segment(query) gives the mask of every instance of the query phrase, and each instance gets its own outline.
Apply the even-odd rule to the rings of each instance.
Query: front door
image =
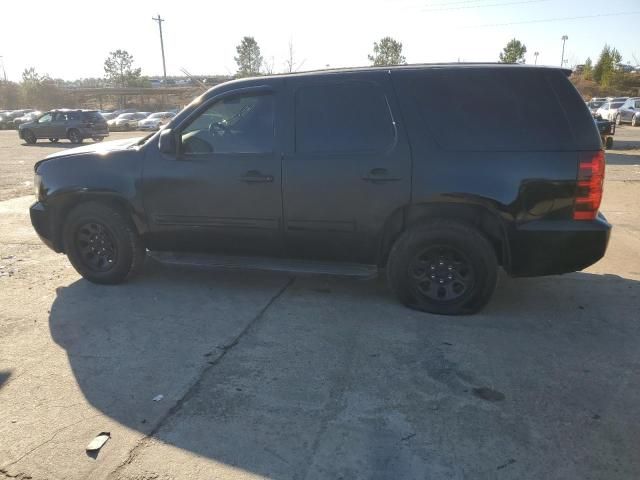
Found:
[[[288,256],[323,260],[335,260],[371,263],[375,261],[381,233],[387,220],[396,209],[408,204],[410,196],[411,174],[411,158],[407,141],[397,122],[398,113],[388,72],[381,71],[361,74],[345,75],[338,80],[327,78],[300,77],[291,79],[287,97],[288,118],[294,123],[286,130],[291,132],[283,165],[283,193],[286,247]]]
[[[49,134],[49,138],[66,138],[66,130],[68,122],[69,113],[65,112],[56,112],[54,115]]]
[[[37,120],[37,125],[35,129],[34,127],[34,132],[37,138],[49,138],[50,136],[51,126],[53,117],[53,113],[47,113],[42,116]]]
[[[188,250],[211,251],[218,253],[276,255],[281,253],[282,242],[281,159],[277,149],[277,130],[278,92],[274,89],[262,87],[226,93],[211,100],[200,108],[197,114],[176,128],[180,146],[177,156],[163,154],[152,148],[146,153],[143,180],[143,200],[149,223],[151,248],[167,250]]]

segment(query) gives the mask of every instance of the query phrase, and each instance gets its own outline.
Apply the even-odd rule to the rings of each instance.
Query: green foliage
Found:
[[[517,39],[513,38],[513,39],[509,41],[500,54],[499,59],[501,63],[525,63],[525,59],[524,57],[527,51],[526,46]]]
[[[263,58],[261,54],[260,48],[256,40],[252,37],[245,36],[236,48],[237,54],[234,58],[238,66],[236,77],[242,77],[255,76],[260,74],[260,69],[263,64]]]
[[[598,60],[593,70],[593,79],[603,87],[607,87],[611,85],[615,78],[615,77],[619,76],[615,66],[621,61],[622,57],[620,53],[614,48],[612,48],[605,44]]]
[[[134,60],[132,55],[125,50],[119,49],[111,52],[105,60],[104,64],[105,78],[115,86],[124,87],[129,87],[138,86],[139,80],[141,76],[141,68],[134,68]]]
[[[388,36],[381,39],[380,42],[374,42],[373,55],[368,55],[368,58],[374,66],[382,66],[406,64],[406,59],[402,54],[402,43],[397,41],[391,37]]]
[[[582,75],[585,80],[592,80],[593,76],[593,65],[592,61],[590,57],[588,57],[585,62]]]

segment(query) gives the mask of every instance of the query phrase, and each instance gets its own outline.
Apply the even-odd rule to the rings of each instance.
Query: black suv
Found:
[[[43,241],[57,252],[65,252],[78,272],[93,283],[119,283],[138,272],[146,255],[172,263],[368,276],[385,269],[389,284],[402,303],[419,310],[445,314],[473,313],[487,303],[495,287],[498,265],[515,277],[557,274],[584,269],[604,256],[611,227],[598,211],[602,194],[605,162],[598,131],[583,100],[567,78],[567,70],[517,65],[456,64],[339,70],[244,79],[215,86],[184,109],[163,130],[139,141],[109,142],[95,152],[87,148],[56,153],[35,165],[37,201],[31,208],[31,221]]]
[[[29,144],[35,144],[39,138],[47,138],[51,142],[56,143],[62,138],[69,139],[70,143],[78,144],[82,143],[84,139],[89,138],[99,142],[109,135],[107,123],[99,112],[94,110],[80,110],[60,109],[47,112],[33,121],[24,123],[19,126],[19,137]]]

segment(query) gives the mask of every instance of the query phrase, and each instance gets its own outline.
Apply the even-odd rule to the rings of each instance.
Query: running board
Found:
[[[265,257],[230,256],[210,254],[200,254],[173,252],[148,251],[148,255],[155,260],[163,264],[216,269],[230,269],[257,270],[283,272],[305,275],[320,275],[353,277],[363,279],[368,279],[376,277],[379,269],[374,265],[332,262],[322,262],[302,260]]]

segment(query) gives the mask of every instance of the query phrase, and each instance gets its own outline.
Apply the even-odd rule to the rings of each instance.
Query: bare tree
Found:
[[[268,60],[263,60],[262,68],[265,75],[272,75],[274,72],[274,65],[275,61],[273,56]]]
[[[285,72],[291,73],[297,71],[301,68],[305,61],[303,59],[300,63],[296,62],[293,43],[291,38],[288,45],[289,48],[288,57],[285,62]]]

